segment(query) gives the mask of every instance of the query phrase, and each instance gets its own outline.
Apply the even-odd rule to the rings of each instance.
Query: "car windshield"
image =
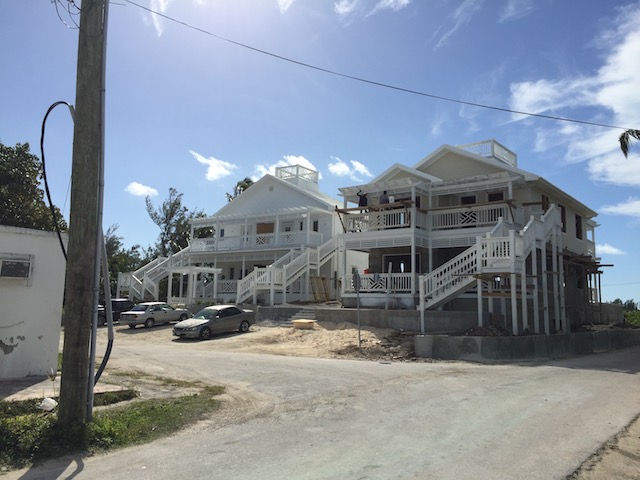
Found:
[[[215,309],[204,309],[197,313],[195,317],[193,318],[204,319],[208,319],[215,318],[219,311]]]
[[[132,310],[130,311],[146,311],[146,310],[148,307],[148,305],[136,305],[130,309]]]

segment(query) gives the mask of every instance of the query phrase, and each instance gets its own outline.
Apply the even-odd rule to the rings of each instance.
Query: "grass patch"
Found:
[[[624,314],[625,321],[631,325],[635,326],[636,327],[640,327],[640,311],[635,310],[637,311],[625,311]]]
[[[57,429],[57,415],[44,413],[39,409],[40,400],[10,401],[0,401],[0,471],[25,467],[34,462],[79,451],[101,451],[149,442],[176,432],[208,416],[219,407],[220,402],[216,397],[224,392],[224,386],[201,386],[199,392],[192,395],[161,399],[144,400],[118,405],[124,400],[135,398],[137,393],[131,390],[95,394],[94,406],[113,405],[109,408],[94,411],[93,420],[81,434],[63,437]]]

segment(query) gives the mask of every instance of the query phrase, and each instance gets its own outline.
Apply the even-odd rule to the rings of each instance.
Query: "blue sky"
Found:
[[[608,0],[140,0],[118,0],[110,5],[108,32],[104,229],[116,224],[126,246],[154,244],[159,232],[145,211],[146,194],[159,206],[172,186],[182,193],[185,206],[212,214],[223,206],[236,181],[247,176],[257,178],[281,164],[303,163],[321,172],[321,190],[337,197],[338,187],[364,183],[396,162],[411,166],[443,144],[457,145],[494,138],[518,154],[519,167],[544,177],[598,212],[596,238],[602,263],[615,265],[602,276],[604,299],[640,300],[640,258],[636,242],[640,231],[640,142],[634,144],[626,160],[617,145],[621,130],[523,116],[415,95],[325,73],[230,43],[223,38],[317,67],[402,88],[473,103],[630,128],[640,128],[640,2]],[[0,2],[0,65],[0,141],[7,145],[29,142],[33,153],[39,156],[40,127],[48,106],[59,99],[74,103],[79,19],[67,1],[23,0]],[[59,107],[49,116],[44,144],[52,197],[68,219],[73,127],[68,111]],[[150,13],[146,8],[198,28],[198,30]]]

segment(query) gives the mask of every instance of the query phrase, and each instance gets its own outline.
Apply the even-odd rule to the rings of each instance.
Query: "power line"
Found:
[[[607,128],[625,130],[631,129],[619,126],[569,118],[515,110],[511,109],[451,98],[428,93],[384,83],[335,71],[293,59],[249,45],[221,36],[183,21],[174,18],[139,4],[131,0],[124,0],[128,3],[156,15],[178,24],[215,38],[252,51],[297,65],[325,73],[344,78],[380,87],[420,96],[459,104],[509,113],[552,120],[574,123]]]

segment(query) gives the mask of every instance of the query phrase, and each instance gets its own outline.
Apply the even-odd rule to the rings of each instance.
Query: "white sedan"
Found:
[[[126,312],[122,312],[120,316],[120,325],[129,325],[129,328],[134,328],[138,325],[143,325],[147,328],[151,328],[155,325],[181,321],[190,317],[189,312],[185,309],[179,308],[175,308],[168,304],[160,302],[145,302],[136,305]]]

